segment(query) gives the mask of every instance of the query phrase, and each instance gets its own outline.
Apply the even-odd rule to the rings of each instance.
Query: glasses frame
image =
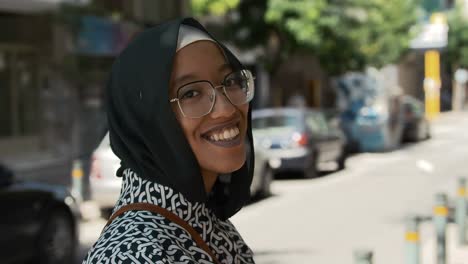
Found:
[[[182,109],[179,98],[176,97],[169,99],[170,104],[171,103],[177,102],[179,109],[184,117],[195,119],[200,118],[207,115],[211,113],[213,109],[216,102],[216,89],[223,88],[222,90],[222,94],[226,97],[231,104],[237,106],[246,104],[250,102],[253,98],[253,97],[249,100],[244,103],[240,104],[234,104],[231,100],[227,94],[226,90],[226,86],[225,83],[227,78],[232,74],[238,72],[247,72],[247,73],[252,79],[254,82],[256,78],[253,75],[250,70],[244,69],[242,69],[242,70],[230,72],[230,73],[226,75],[221,85],[215,86],[209,81],[207,80],[201,80],[190,82],[181,86],[177,89],[177,93],[178,93],[180,89],[188,85],[190,85],[196,83],[208,83],[211,87],[213,91],[212,95],[210,96],[210,100],[212,101],[210,109],[204,114],[200,116],[196,117],[187,116]],[[250,85],[248,81],[247,83],[248,87]],[[254,83],[253,85],[253,89],[254,87]]]

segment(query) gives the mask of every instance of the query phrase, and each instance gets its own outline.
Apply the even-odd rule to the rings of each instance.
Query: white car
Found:
[[[114,206],[119,196],[122,182],[121,178],[116,176],[116,172],[120,165],[120,160],[113,152],[110,146],[109,135],[107,133],[93,154],[90,173],[90,185],[91,199],[95,201],[103,212],[108,213]],[[261,151],[256,151],[254,175],[250,189],[253,196],[268,196],[270,193],[270,185],[273,178],[272,170],[270,168],[268,164],[268,160],[265,153]]]
[[[101,209],[110,211],[114,206],[119,196],[122,182],[121,178],[116,176],[116,172],[120,165],[120,160],[113,152],[110,146],[110,144],[108,132],[104,137],[99,145],[92,155],[92,159],[90,173],[90,189],[91,199],[95,201]]]
[[[255,164],[254,173],[250,189],[252,196],[256,196],[261,198],[269,196],[271,193],[270,185],[274,178],[273,171],[270,164],[270,160],[267,152],[256,146],[255,151]]]

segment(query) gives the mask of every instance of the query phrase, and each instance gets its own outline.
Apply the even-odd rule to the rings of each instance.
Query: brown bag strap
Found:
[[[122,207],[113,214],[109,219],[105,227],[106,227],[116,218],[124,213],[128,211],[149,211],[161,215],[172,222],[180,226],[186,230],[191,236],[199,247],[205,251],[213,259],[214,263],[218,264],[219,263],[210,248],[195,229],[177,215],[159,206],[147,203],[131,203],[133,204],[126,205]]]

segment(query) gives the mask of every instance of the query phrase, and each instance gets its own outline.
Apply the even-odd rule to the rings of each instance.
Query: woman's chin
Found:
[[[240,169],[244,165],[245,161],[245,158],[244,160],[239,162],[227,164],[223,166],[216,166],[217,168],[213,171],[216,171],[221,174],[226,174],[234,172]]]

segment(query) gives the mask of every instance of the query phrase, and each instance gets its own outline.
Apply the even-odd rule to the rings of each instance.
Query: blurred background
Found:
[[[0,263],[78,263],[97,238],[119,194],[120,179],[114,176],[120,162],[109,148],[103,93],[112,63],[122,49],[140,32],[169,19],[184,16],[195,16],[219,40],[229,47],[256,76],[253,121],[256,157],[256,169],[251,189],[253,201],[232,220],[256,254],[257,263],[352,263],[358,252],[372,252],[375,263],[408,263],[408,241],[404,234],[409,215],[418,216],[421,234],[417,240],[419,258],[425,263],[436,263],[438,244],[432,222],[434,195],[441,192],[447,195],[447,223],[455,222],[455,200],[462,197],[459,177],[468,177],[468,0],[166,0],[0,0],[0,211]],[[468,263],[468,247],[447,243],[446,263]]]

